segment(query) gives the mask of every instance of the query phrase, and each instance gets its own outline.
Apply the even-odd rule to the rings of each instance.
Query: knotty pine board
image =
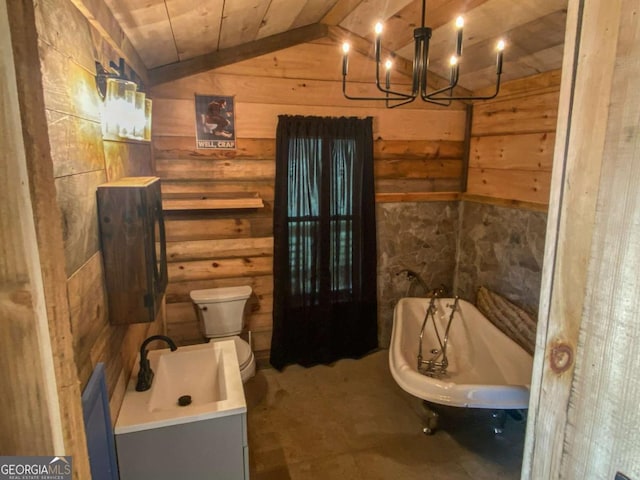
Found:
[[[346,107],[342,108],[317,105],[281,105],[237,102],[236,107],[236,136],[251,138],[275,138],[278,115],[345,116],[353,116],[362,117],[373,116],[373,131],[374,139],[381,138],[387,140],[436,140],[459,141],[464,140],[465,122],[465,112],[460,110],[391,110],[356,107]],[[154,135],[173,136],[192,136],[195,132],[194,100],[154,99],[153,115]]]

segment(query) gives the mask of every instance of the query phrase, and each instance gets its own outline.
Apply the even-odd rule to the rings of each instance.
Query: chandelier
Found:
[[[432,34],[432,28],[425,27],[426,9],[426,0],[422,0],[422,20],[420,28],[414,28],[414,53],[412,73],[411,92],[402,92],[391,88],[391,72],[393,65],[392,54],[384,63],[384,87],[381,82],[381,40],[383,27],[382,23],[376,23],[375,28],[375,84],[381,95],[373,97],[352,96],[347,93],[346,88],[347,83],[349,43],[345,42],[342,47],[343,51],[342,76],[342,88],[344,97],[351,100],[384,101],[387,108],[393,108],[413,102],[418,98],[426,102],[444,106],[450,105],[453,100],[488,100],[496,97],[499,91],[503,60],[504,41],[500,40],[497,45],[495,93],[485,96],[459,96],[453,95],[453,89],[457,86],[459,75],[459,65],[462,54],[462,36],[464,21],[461,16],[456,19],[457,36],[456,41],[456,53],[450,57],[450,73],[449,82],[445,87],[429,91],[427,81],[429,61],[429,44]]]

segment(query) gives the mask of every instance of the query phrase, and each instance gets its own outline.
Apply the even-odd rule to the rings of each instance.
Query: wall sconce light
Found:
[[[103,137],[110,138],[123,138],[147,141],[151,141],[151,114],[152,110],[151,99],[147,98],[140,81],[133,71],[128,77],[125,73],[125,60],[121,58],[118,66],[110,61],[110,71],[104,68],[100,62],[96,62],[96,84],[100,94],[103,99],[102,124]]]

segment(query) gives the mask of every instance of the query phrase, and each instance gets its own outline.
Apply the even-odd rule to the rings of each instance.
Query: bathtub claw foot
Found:
[[[422,430],[425,435],[433,435],[436,431],[438,427],[439,423],[439,414],[432,409],[428,402],[423,401],[423,408],[425,412],[424,421],[424,426]]]
[[[426,423],[422,430],[425,435],[432,435],[437,431],[438,425],[439,416],[434,411],[433,415],[427,418],[425,423]]]
[[[507,414],[506,410],[498,410],[492,412],[493,424],[493,431],[495,435],[502,435],[504,432],[504,427],[506,422]]]
[[[435,430],[428,427],[423,427],[423,433],[430,436],[434,434],[435,432]]]

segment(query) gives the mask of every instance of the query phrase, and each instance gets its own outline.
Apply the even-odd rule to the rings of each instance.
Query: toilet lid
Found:
[[[215,303],[216,302],[237,300],[247,298],[251,295],[252,290],[250,286],[238,286],[236,287],[231,287],[215,288],[199,290],[194,290],[190,292],[190,296],[193,301],[206,303],[207,302]]]

